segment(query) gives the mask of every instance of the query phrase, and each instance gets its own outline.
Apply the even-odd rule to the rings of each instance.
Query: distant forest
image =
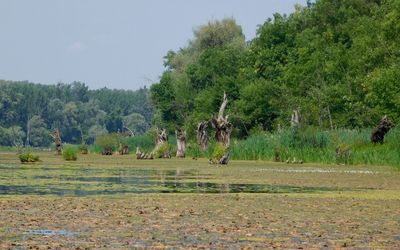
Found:
[[[145,88],[136,91],[124,90],[113,90],[105,88],[96,90],[89,90],[85,84],[78,82],[67,84],[45,85],[22,82],[0,81],[0,145],[15,146],[15,145],[48,146],[51,142],[50,131],[56,128],[60,128],[63,142],[78,144],[83,142],[92,143],[97,135],[113,132],[126,132],[127,128],[138,134],[144,133],[150,126],[153,112],[152,107],[148,100],[149,91]]]
[[[292,110],[299,110],[302,124],[323,130],[339,128],[362,128],[375,126],[385,114],[398,125],[400,121],[400,0],[319,0],[314,3],[310,1],[306,6],[297,6],[291,15],[276,14],[257,27],[257,36],[250,41],[246,41],[241,28],[233,18],[213,21],[194,30],[194,36],[186,46],[176,51],[169,51],[164,58],[165,69],[158,83],[153,84],[150,88],[133,91],[103,89],[90,91],[84,83],[60,84],[51,86],[21,82],[0,81],[0,145],[25,144],[35,146],[50,145],[49,130],[58,127],[62,130],[62,140],[72,143],[92,142],[98,134],[124,130],[124,125],[138,134],[145,132],[151,126],[166,127],[170,131],[185,129],[192,136],[199,122],[210,119],[213,113],[217,113],[224,91],[228,97],[227,111],[234,128],[233,136],[243,138],[256,131],[272,131],[289,126]]]

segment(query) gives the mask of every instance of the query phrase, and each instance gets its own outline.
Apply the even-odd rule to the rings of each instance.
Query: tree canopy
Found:
[[[237,130],[233,133],[239,136],[246,136],[252,129],[259,128],[272,131],[279,126],[289,126],[290,116],[294,109],[299,109],[305,124],[319,127],[323,129],[333,127],[370,127],[376,124],[383,115],[388,115],[395,121],[400,121],[400,88],[398,83],[400,68],[400,0],[340,0],[336,1],[320,0],[314,3],[308,2],[307,6],[296,6],[295,11],[289,15],[276,14],[258,27],[256,38],[246,42],[240,26],[231,18],[211,22],[195,30],[193,39],[186,46],[177,51],[169,51],[165,58],[165,70],[159,82],[151,87],[151,99],[155,107],[156,123],[171,128],[184,127],[192,132],[197,123],[210,118],[212,112],[216,112],[224,90],[229,98],[228,111]]]

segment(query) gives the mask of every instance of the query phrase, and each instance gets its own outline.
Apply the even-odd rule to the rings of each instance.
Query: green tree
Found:
[[[123,119],[124,126],[128,128],[134,132],[136,134],[142,134],[148,130],[149,126],[149,125],[146,121],[144,116],[138,113],[133,113],[126,116],[124,116]]]

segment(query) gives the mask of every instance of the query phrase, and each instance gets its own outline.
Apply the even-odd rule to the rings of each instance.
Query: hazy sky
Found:
[[[157,81],[163,70],[163,57],[169,49],[176,50],[187,45],[188,40],[193,37],[193,29],[212,20],[221,19],[225,17],[234,17],[239,25],[241,25],[246,36],[247,41],[255,36],[256,28],[275,12],[284,13],[292,12],[296,3],[305,5],[306,0],[34,0],[0,0],[0,79],[13,80],[26,80],[37,83],[54,84],[58,82],[69,83],[76,80],[84,82],[92,89],[101,87],[135,89]]]

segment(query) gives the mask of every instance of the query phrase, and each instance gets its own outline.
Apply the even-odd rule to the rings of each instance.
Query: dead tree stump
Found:
[[[230,143],[230,135],[232,131],[232,127],[230,122],[228,120],[229,115],[224,116],[225,109],[228,102],[226,95],[224,91],[223,101],[220,107],[219,112],[217,117],[214,116],[211,121],[213,126],[216,130],[215,138],[217,142],[222,143],[223,146],[228,147],[229,147]]]
[[[384,116],[381,120],[379,125],[372,131],[371,138],[372,143],[376,144],[377,143],[383,144],[385,135],[389,132],[390,129],[394,127],[394,124],[386,117],[388,116]]]
[[[113,149],[110,147],[105,147],[102,151],[102,155],[113,155]]]
[[[124,145],[120,144],[119,150],[119,154],[121,155],[125,155],[129,154],[129,147],[128,145]]]
[[[185,158],[186,146],[186,131],[177,130],[175,131],[177,143],[177,148],[176,157],[181,158]]]
[[[136,158],[142,160],[151,160],[153,159],[153,155],[152,153],[148,154],[141,152],[140,148],[138,147],[137,146],[136,153]]]
[[[55,144],[57,154],[60,155],[62,154],[62,144],[60,132],[58,128],[57,128],[49,135],[52,137]]]
[[[215,138],[217,142],[221,144],[224,148],[224,155],[218,159],[212,159],[211,162],[217,162],[220,164],[228,164],[230,156],[229,151],[230,139],[230,135],[232,131],[232,126],[230,122],[228,120],[228,115],[224,116],[224,113],[228,102],[227,97],[225,92],[224,91],[223,101],[220,107],[219,112],[217,117],[213,116],[212,121],[211,119],[212,126],[216,129]]]
[[[159,129],[157,129],[157,132],[156,145],[154,149],[152,154],[156,157],[161,158],[171,158],[171,155],[168,143],[168,137],[167,130],[163,128]]]
[[[208,131],[209,121],[205,121],[198,123],[197,132],[197,143],[200,147],[203,150],[207,150],[208,146]]]

